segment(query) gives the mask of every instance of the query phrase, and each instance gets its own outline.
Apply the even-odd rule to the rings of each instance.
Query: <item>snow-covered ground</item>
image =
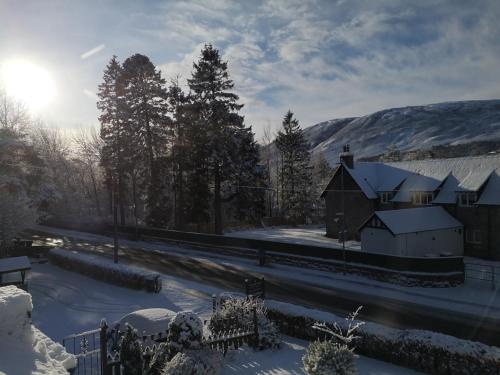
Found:
[[[103,317],[110,322],[117,321],[123,316],[135,310],[147,308],[164,308],[175,311],[191,310],[205,317],[209,316],[211,309],[211,294],[224,292],[223,290],[199,283],[184,280],[162,274],[163,286],[161,293],[156,294],[126,289],[94,280],[78,274],[63,270],[49,264],[34,264],[29,279],[29,290],[33,298],[33,322],[50,337],[58,341],[70,334],[96,328]],[[301,367],[301,359],[308,342],[285,337],[283,348],[277,352],[270,351],[256,352],[247,348],[237,353],[231,352],[227,360],[222,374],[303,374]],[[361,356],[357,361],[360,374],[382,375],[401,374],[417,374],[410,370]]]
[[[260,228],[227,232],[226,235],[232,237],[256,239],[306,245],[310,245],[338,249],[342,249],[342,243],[335,239],[326,237],[326,227],[323,225],[312,225],[310,226],[284,227],[276,227]],[[356,250],[360,250],[361,246],[360,242],[350,240],[345,243],[346,249]]]
[[[134,241],[120,240],[120,246],[135,248],[193,258],[199,260],[230,266],[239,269],[252,271],[265,275],[278,276],[309,284],[335,288],[358,293],[367,294],[369,298],[384,297],[432,307],[437,307],[475,315],[480,319],[484,317],[500,318],[500,294],[497,289],[493,289],[490,283],[471,280],[462,285],[451,288],[429,288],[407,287],[373,280],[361,276],[321,271],[275,264],[261,268],[253,260],[213,254],[159,242]],[[74,231],[38,226],[37,229],[59,235],[76,238],[91,243],[97,242],[112,247],[113,240],[109,237]],[[489,263],[497,265],[498,261]],[[480,261],[473,258],[474,263]],[[480,262],[488,264],[487,260]],[[53,241],[58,244],[58,240]]]

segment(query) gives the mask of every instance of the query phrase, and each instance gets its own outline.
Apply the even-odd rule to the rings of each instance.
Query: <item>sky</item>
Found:
[[[66,128],[97,126],[96,91],[106,65],[113,54],[121,61],[135,53],[146,54],[168,80],[180,73],[182,82],[188,78],[204,44],[211,42],[228,62],[229,71],[240,99],[247,124],[252,125],[257,137],[261,137],[265,126],[277,131],[286,110],[292,110],[303,127],[334,118],[360,116],[387,108],[447,101],[500,98],[500,1],[354,0],[265,0],[259,1],[201,0],[197,1],[111,0],[0,0],[0,63],[21,59],[43,67],[53,82],[55,95],[38,113],[47,123]]]

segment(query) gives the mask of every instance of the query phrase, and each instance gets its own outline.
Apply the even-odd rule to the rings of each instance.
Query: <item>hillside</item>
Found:
[[[453,102],[389,109],[380,111],[366,116],[355,118],[336,119],[320,123],[305,129],[305,134],[310,141],[313,153],[324,152],[327,159],[332,163],[336,163],[343,144],[349,143],[356,158],[366,158],[386,153],[389,148],[402,151],[430,149],[434,146],[443,145],[454,145],[489,140],[500,140],[500,100],[482,100],[480,101],[469,101]]]

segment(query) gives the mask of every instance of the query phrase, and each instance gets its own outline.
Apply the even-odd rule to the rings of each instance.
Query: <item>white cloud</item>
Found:
[[[104,49],[105,48],[105,44],[101,44],[81,54],[80,56],[81,60],[86,59],[98,53]]]

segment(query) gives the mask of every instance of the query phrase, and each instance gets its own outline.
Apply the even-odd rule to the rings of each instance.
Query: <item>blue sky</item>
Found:
[[[179,74],[186,79],[204,43],[213,43],[229,62],[229,69],[244,108],[247,123],[252,125],[258,137],[265,126],[279,127],[283,113],[290,108],[304,127],[332,118],[364,115],[385,108],[445,101],[500,98],[500,1],[377,1],[371,0],[309,1],[283,0],[249,1],[212,0],[198,1],[128,1],[0,0],[0,62],[20,57],[44,66],[55,79],[58,95],[40,116],[55,125],[68,128],[97,125],[97,116],[95,92],[105,66],[114,53],[122,61],[133,53],[147,54],[167,79]]]

